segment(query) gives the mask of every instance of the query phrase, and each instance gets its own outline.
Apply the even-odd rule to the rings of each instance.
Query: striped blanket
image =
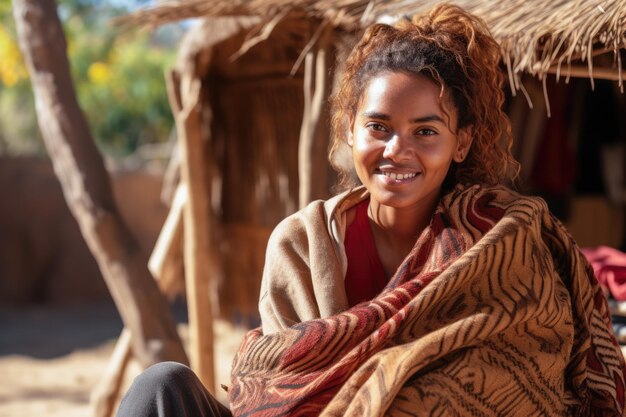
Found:
[[[431,222],[381,295],[371,301],[331,316],[302,322],[266,336],[260,328],[248,333],[235,357],[229,396],[234,416],[624,416],[625,361],[612,333],[606,300],[589,266],[568,233],[550,213],[542,200],[518,195],[503,187],[486,188],[474,186],[466,188],[458,187],[442,199]],[[288,302],[299,303],[296,297]]]

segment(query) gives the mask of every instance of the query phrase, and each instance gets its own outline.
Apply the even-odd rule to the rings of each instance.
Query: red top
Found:
[[[365,200],[356,206],[356,212],[354,220],[347,228],[345,238],[345,247],[348,265],[345,280],[345,287],[349,305],[353,306],[361,302],[371,300],[383,290],[387,283],[387,279],[380,259],[375,244],[367,213],[369,200]]]

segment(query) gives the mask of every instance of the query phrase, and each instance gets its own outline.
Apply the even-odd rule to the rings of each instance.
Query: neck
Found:
[[[438,202],[438,197],[430,201],[426,201],[421,204],[405,208],[396,208],[380,204],[371,199],[368,214],[373,227],[374,233],[378,239],[382,239],[390,246],[408,253],[421,233],[429,224]]]

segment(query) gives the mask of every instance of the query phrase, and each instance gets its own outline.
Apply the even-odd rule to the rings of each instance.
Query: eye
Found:
[[[418,130],[417,130],[415,134],[419,136],[431,136],[439,134],[434,130],[429,128],[422,128]]]
[[[370,130],[377,132],[385,132],[387,131],[386,127],[382,124],[377,122],[371,122],[366,124],[366,128],[367,128]]]

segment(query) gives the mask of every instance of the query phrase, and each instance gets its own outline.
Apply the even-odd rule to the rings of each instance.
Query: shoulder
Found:
[[[497,224],[503,221],[502,226],[507,225],[507,230],[511,227],[530,227],[539,231],[544,224],[551,222],[551,215],[544,200],[538,197],[525,195],[501,185],[492,186],[478,185],[472,185],[466,186],[458,185],[442,197],[438,210],[440,218],[475,229],[479,234],[483,234],[491,230]]]
[[[312,237],[319,233],[330,234],[333,240],[342,240],[346,222],[345,215],[351,208],[367,197],[367,193],[362,186],[336,195],[327,200],[317,200],[310,203],[305,207],[282,220],[275,228],[270,237],[268,248],[277,245],[304,243]]]
[[[489,206],[501,208],[504,212],[515,212],[544,213],[549,211],[546,203],[541,197],[524,194],[502,185],[495,185],[491,186],[475,184],[473,185],[458,185],[442,198],[445,207],[450,207],[458,205],[468,208]]]
[[[348,191],[325,201],[319,200],[311,203],[304,208],[286,218],[278,224],[272,233],[268,243],[262,280],[259,307],[264,334],[267,334],[290,326],[297,322],[334,314],[347,308],[347,300],[343,286],[346,264],[342,230],[345,216],[343,214],[359,196]]]

